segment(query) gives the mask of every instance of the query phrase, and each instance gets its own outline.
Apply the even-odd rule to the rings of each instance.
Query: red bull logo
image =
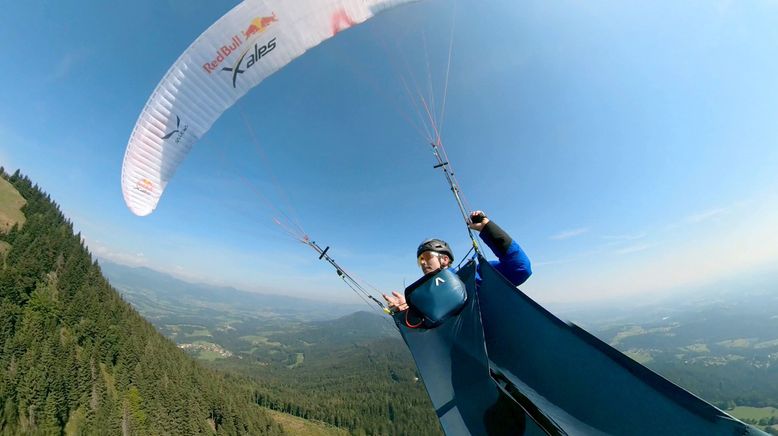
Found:
[[[136,190],[151,195],[153,191],[153,183],[149,180],[144,178],[136,183]]]
[[[249,40],[252,36],[260,34],[266,30],[272,23],[278,21],[277,15],[273,12],[271,16],[259,17],[254,18],[246,30],[242,31],[243,37],[242,39],[239,34],[235,34],[229,42],[218,49],[214,58],[210,61],[203,64],[204,71],[210,74],[218,68],[232,53],[236,52],[243,43]]]
[[[277,22],[278,20],[274,12],[271,16],[262,17],[258,17],[254,18],[248,27],[243,33],[246,40],[257,34],[264,32],[273,22]]]

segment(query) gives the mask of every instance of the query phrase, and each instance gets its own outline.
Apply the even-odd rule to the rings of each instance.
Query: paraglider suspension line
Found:
[[[471,260],[469,258],[470,254],[474,251],[475,247],[476,246],[471,246],[470,250],[468,251],[457,266],[456,269],[459,270],[463,264],[469,260]],[[474,258],[478,255],[474,255],[473,258]]]
[[[454,196],[463,218],[467,227],[469,236],[472,242],[472,248],[479,256],[481,253],[479,246],[472,230],[469,226],[471,222],[465,206],[462,199],[460,189],[448,162],[443,160],[437,143],[431,142],[433,153],[438,162],[433,168],[442,170],[447,181]]]
[[[388,313],[384,304],[372,295],[349,274],[345,271],[340,266],[333,258],[328,255],[329,246],[323,249],[314,241],[304,239],[303,241],[317,252],[320,260],[325,260],[334,267],[338,275],[365,303],[372,307],[372,304],[367,299],[371,300],[377,304],[381,310]]]

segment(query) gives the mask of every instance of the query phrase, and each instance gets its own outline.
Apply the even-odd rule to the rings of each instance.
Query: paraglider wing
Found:
[[[204,135],[221,114],[253,87],[306,51],[350,26],[363,22],[382,10],[414,0],[248,0],[236,6],[207,29],[174,63],[150,96],[131,134],[125,154],[122,170],[122,192],[129,209],[137,215],[146,216],[154,210],[168,182],[195,142]]]

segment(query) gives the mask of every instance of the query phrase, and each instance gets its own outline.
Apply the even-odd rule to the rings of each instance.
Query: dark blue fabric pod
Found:
[[[449,317],[459,312],[467,300],[466,286],[454,271],[444,269],[433,273],[428,274],[405,289],[406,300],[415,316],[423,319],[423,326],[429,328],[439,324]]]

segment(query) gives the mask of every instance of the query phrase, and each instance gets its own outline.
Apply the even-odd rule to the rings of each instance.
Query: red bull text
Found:
[[[243,41],[239,35],[234,35],[232,39],[228,44],[224,45],[218,50],[215,58],[211,61],[203,65],[204,70],[209,74],[213,71],[217,69],[220,64],[231,54],[235,51],[242,45]]]

